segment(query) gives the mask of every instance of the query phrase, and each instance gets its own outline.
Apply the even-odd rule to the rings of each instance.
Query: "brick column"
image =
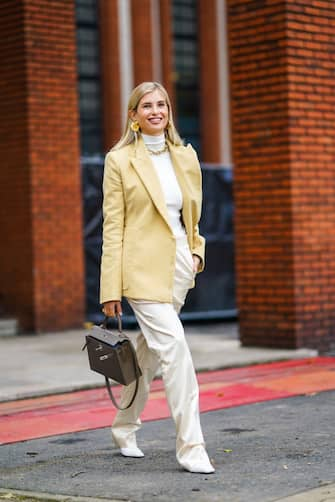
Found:
[[[123,114],[127,99],[132,87],[143,81],[158,80],[165,86],[173,103],[174,103],[174,95],[173,50],[171,0],[132,0],[123,5],[128,16],[129,24],[120,18],[120,3],[116,0],[100,0],[99,4],[100,18],[100,32],[103,102],[104,142],[106,151],[118,140],[122,132]],[[130,50],[129,54],[122,53],[122,37],[129,37]],[[123,63],[128,73],[126,85],[124,81],[125,77],[121,67]]]
[[[101,80],[103,96],[102,95],[103,104],[102,108],[104,131],[104,141],[105,151],[109,150],[113,144],[115,144],[120,137],[122,132],[121,101],[120,63],[119,31],[118,20],[118,0],[100,0],[99,5],[101,61]]]
[[[161,45],[162,82],[168,92],[174,111],[175,109],[175,88],[174,63],[172,21],[172,6],[171,4],[172,0],[160,0],[159,4],[160,6],[160,23]]]
[[[221,150],[220,146],[222,121],[220,114],[219,89],[220,83],[219,78],[218,57],[217,0],[200,0],[198,4],[199,22],[200,76],[201,105],[202,155],[202,161],[209,163],[219,163],[221,160]]]
[[[133,60],[134,68],[134,85],[137,85],[143,81],[149,81],[153,80],[153,68],[152,39],[153,35],[152,30],[152,15],[151,0],[142,0],[139,2],[136,0],[131,0],[132,35]]]
[[[173,74],[173,53],[171,0],[143,0],[139,2],[136,0],[131,0],[132,37],[134,75],[134,86],[143,81],[157,80],[163,83],[170,95],[172,102],[174,101]]]
[[[335,347],[335,127],[335,80],[334,38],[335,6],[331,0],[314,1],[288,0],[282,2],[234,0],[228,0],[228,18],[232,83],[232,119],[236,215],[235,220],[238,298],[241,338],[244,345],[283,347],[312,347],[324,351]]]
[[[18,317],[21,329],[38,331],[55,330],[81,325],[84,313],[84,292],[81,185],[80,180],[76,57],[74,3],[64,0],[53,2],[46,0],[26,0],[19,2],[6,2],[0,6],[1,56],[2,77],[0,83],[0,154],[2,159],[0,173],[0,229],[2,240],[0,251],[0,294],[7,313]]]

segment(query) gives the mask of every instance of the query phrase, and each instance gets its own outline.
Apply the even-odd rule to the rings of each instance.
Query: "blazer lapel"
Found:
[[[136,148],[134,145],[134,154],[130,156],[130,161],[146,189],[157,209],[168,225],[169,225],[169,220],[164,195],[161,188],[159,179],[149,155],[146,151],[143,139],[139,138]]]

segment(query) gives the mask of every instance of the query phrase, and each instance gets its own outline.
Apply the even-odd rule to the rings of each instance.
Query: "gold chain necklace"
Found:
[[[158,150],[152,150],[150,149],[146,146],[148,152],[153,155],[160,155],[168,151],[168,146],[165,142],[165,146]]]

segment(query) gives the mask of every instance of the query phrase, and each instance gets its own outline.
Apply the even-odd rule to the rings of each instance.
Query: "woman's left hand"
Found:
[[[193,254],[193,272],[196,273],[198,272],[201,261],[200,257],[197,255]]]

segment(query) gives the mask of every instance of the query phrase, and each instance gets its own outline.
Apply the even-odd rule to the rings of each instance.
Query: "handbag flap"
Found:
[[[114,346],[125,341],[128,341],[129,339],[126,335],[120,334],[115,334],[111,331],[105,328],[98,326],[93,326],[89,335],[101,342],[107,343],[108,344],[112,346]]]

